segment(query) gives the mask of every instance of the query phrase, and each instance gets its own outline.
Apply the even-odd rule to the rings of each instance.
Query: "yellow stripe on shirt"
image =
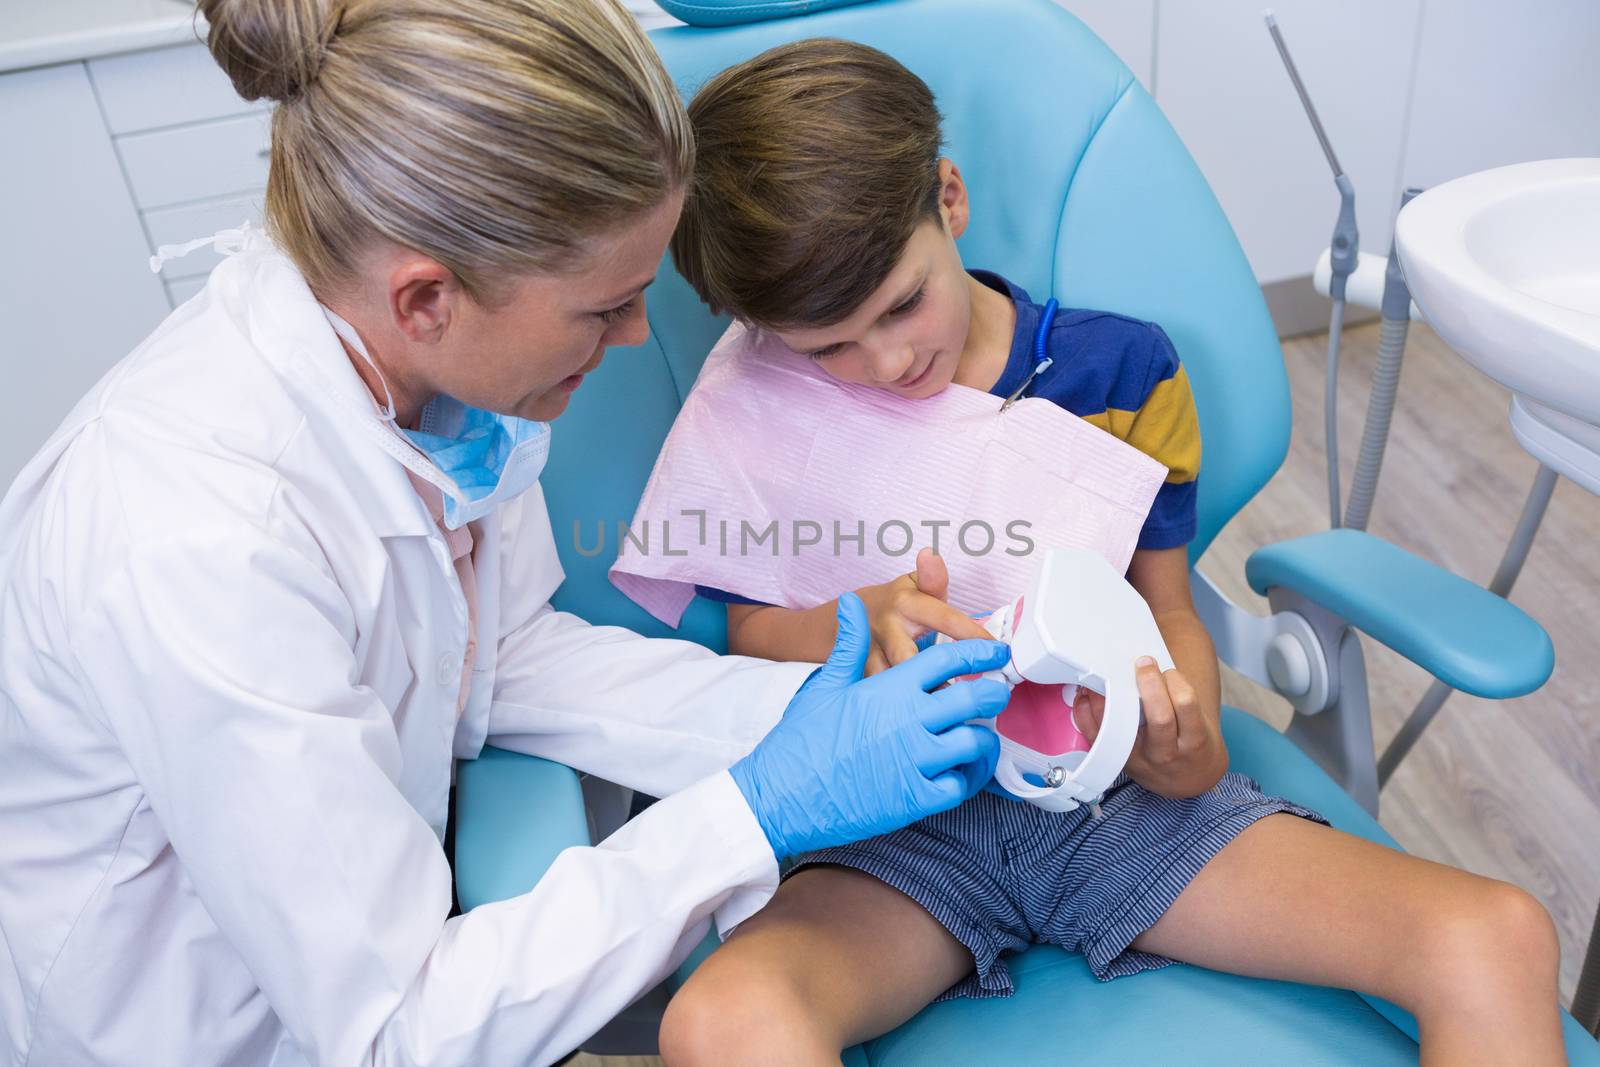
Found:
[[[1191,389],[1185,368],[1181,364],[1173,376],[1157,384],[1138,411],[1111,408],[1099,413],[1083,416],[1085,420],[1134,446],[1168,468],[1167,483],[1180,484],[1194,481],[1198,474],[1201,458],[1201,438]]]

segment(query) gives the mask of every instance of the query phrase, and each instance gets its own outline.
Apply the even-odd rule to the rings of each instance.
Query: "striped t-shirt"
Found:
[[[1049,400],[1142,451],[1169,469],[1140,532],[1139,549],[1164,549],[1185,545],[1196,536],[1196,482],[1202,453],[1198,420],[1187,375],[1165,333],[1155,324],[1108,312],[1061,308],[1054,319],[1046,350],[1053,363],[1030,384],[1026,395]],[[992,272],[972,271],[981,283],[1012,297],[1017,315],[1008,362],[990,393],[1008,397],[1024,381],[1034,364],[1034,341],[1042,310],[1023,290]]]

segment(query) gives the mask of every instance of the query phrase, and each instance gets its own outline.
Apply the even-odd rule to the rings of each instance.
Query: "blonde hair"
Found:
[[[503,277],[556,270],[569,263],[588,239],[656,206],[693,171],[693,141],[681,99],[642,29],[615,0],[199,0],[209,27],[208,48],[244,98],[276,100],[266,203],[267,228],[319,293],[351,279],[362,251],[378,237],[418,251],[448,267],[476,300],[489,300]]]

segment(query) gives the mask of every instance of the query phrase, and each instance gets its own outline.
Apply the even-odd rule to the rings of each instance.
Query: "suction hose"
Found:
[[[1391,241],[1382,300],[1382,319],[1380,343],[1357,464],[1344,517],[1344,525],[1361,530],[1367,527],[1391,424],[1410,321],[1411,300],[1395,246]],[[1422,190],[1414,187],[1404,190],[1400,206],[1402,210]]]

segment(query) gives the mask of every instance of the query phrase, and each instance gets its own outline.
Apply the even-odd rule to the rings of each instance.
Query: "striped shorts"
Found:
[[[1097,978],[1104,980],[1163,966],[1175,961],[1129,948],[1137,936],[1154,924],[1207,862],[1245,828],[1266,815],[1282,812],[1325,823],[1316,812],[1261,792],[1253,780],[1231,772],[1203,796],[1176,800],[1163,797],[1122,776],[1103,797],[1099,819],[1084,808],[1057,814],[984,791],[960,806],[898,831],[850,845],[803,855],[787,875],[821,864],[861,870],[914,899],[972,953],[976,971],[938,998],[1008,996],[1013,986],[1002,956],[1036,944],[1053,944],[1084,955]]]

